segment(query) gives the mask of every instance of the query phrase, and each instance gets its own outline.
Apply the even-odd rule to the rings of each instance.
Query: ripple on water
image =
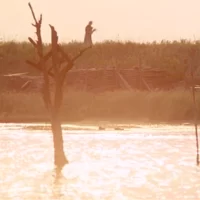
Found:
[[[31,130],[33,131],[23,129],[19,124],[16,128],[14,123],[11,128],[5,126],[1,129],[0,136],[0,199],[9,199],[13,200],[20,199],[37,199],[44,200],[48,199],[52,200],[57,199],[82,199],[95,199],[115,200],[128,199],[132,200],[147,199],[174,199],[192,199],[196,200],[200,199],[200,173],[199,168],[195,167],[195,142],[194,137],[187,132],[192,132],[192,128],[164,126],[138,129],[113,134],[111,131],[99,134],[94,130],[94,134],[78,131],[73,133],[65,131],[64,137],[65,147],[70,164],[64,167],[63,172],[63,176],[57,179],[53,170],[53,164],[52,136],[45,131]]]

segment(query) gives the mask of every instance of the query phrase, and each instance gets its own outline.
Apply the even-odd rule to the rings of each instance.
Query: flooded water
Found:
[[[66,126],[64,131],[65,151],[70,162],[62,171],[63,176],[56,178],[53,168],[53,160],[52,137],[51,132],[41,126],[30,127],[33,125],[21,124],[0,124],[0,200],[57,200],[138,200],[142,199],[147,200],[163,200],[167,199],[178,200],[196,200],[200,199],[200,167],[196,167],[196,153],[194,131],[193,127],[189,126],[144,126],[132,128],[127,128],[122,131],[99,131],[94,127],[83,127],[82,130],[67,130]]]

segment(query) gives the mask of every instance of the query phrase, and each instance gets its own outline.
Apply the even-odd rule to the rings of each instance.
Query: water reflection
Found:
[[[63,176],[62,171],[61,171],[58,169],[54,169],[53,171],[53,175],[54,179],[52,187],[52,195],[53,199],[59,199],[63,197],[64,197],[64,193],[62,191],[62,187],[64,180],[66,183],[67,179]]]
[[[64,135],[65,145],[65,150],[68,156],[70,164],[65,166],[61,173],[54,169],[53,162],[52,136],[48,130],[35,130],[25,129],[23,125],[9,127],[5,125],[0,131],[0,199],[9,199],[13,200],[17,199],[46,200],[65,199],[69,200],[79,199],[83,200],[87,199],[91,200],[102,199],[108,200],[135,199],[149,199],[153,200],[160,199],[192,199],[196,200],[200,199],[200,173],[199,168],[195,166],[195,138],[193,134],[193,127],[180,127],[167,126],[134,128],[124,131],[100,131],[95,130],[85,131],[81,130],[65,131]]]

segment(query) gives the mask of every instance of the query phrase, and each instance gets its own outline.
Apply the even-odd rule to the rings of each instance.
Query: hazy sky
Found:
[[[89,20],[94,20],[94,27],[97,28],[97,32],[93,36],[93,41],[112,40],[124,40],[147,41],[166,39],[170,40],[179,39],[195,39],[193,38],[200,39],[200,0],[30,0],[30,1],[38,17],[41,12],[43,15],[44,20],[43,27],[43,35],[46,42],[50,41],[49,23],[55,26],[58,32],[60,41],[67,42],[73,40],[83,41],[84,33],[84,29]],[[28,36],[34,36],[34,29],[30,24],[32,21],[32,17],[29,9],[27,0],[0,0],[0,28],[0,37],[5,40],[13,39],[18,40],[26,40]]]

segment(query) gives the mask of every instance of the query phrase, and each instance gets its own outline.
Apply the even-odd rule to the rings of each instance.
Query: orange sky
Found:
[[[93,20],[95,28],[98,30],[93,37],[94,41],[113,40],[124,40],[147,41],[166,39],[170,40],[183,38],[186,39],[200,39],[200,0],[30,0],[38,16],[42,12],[44,17],[43,34],[45,42],[48,42],[50,38],[50,34],[48,24],[50,23],[55,26],[59,34],[60,41],[65,42],[73,40],[82,41],[84,36],[84,28],[89,20]],[[0,21],[1,28],[0,31],[0,37],[4,40],[8,40],[12,39],[19,40],[25,40],[29,36],[33,36],[34,29],[30,24],[32,21],[31,14],[28,7],[28,0],[1,0],[0,13],[1,14]]]

